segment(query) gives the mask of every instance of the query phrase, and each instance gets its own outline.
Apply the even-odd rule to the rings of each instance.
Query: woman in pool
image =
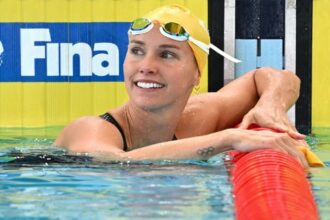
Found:
[[[134,21],[129,31],[129,42],[128,49],[124,63],[124,75],[126,88],[129,95],[129,100],[125,105],[112,110],[100,117],[95,116],[83,117],[69,124],[59,135],[54,144],[60,146],[64,146],[74,152],[105,152],[119,159],[139,160],[146,159],[206,159],[219,153],[234,149],[243,152],[266,148],[273,148],[290,154],[306,165],[305,156],[295,147],[300,145],[304,136],[298,133],[289,121],[286,112],[297,100],[299,93],[300,81],[295,75],[288,71],[279,71],[269,68],[261,68],[250,72],[225,86],[217,92],[201,94],[190,97],[193,88],[199,84],[200,76],[206,62],[210,40],[208,32],[201,21],[190,13],[186,8],[175,5],[158,8],[143,17]],[[282,131],[284,133],[275,133],[268,131],[253,131],[245,129],[252,123]],[[235,129],[231,128],[241,122],[240,128]]]

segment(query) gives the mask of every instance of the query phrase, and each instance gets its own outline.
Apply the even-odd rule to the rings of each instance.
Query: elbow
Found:
[[[289,82],[291,84],[291,88],[294,89],[296,97],[297,100],[300,94],[300,91],[301,81],[299,77],[294,73],[288,70],[284,70],[282,71],[281,71],[285,78],[287,82]]]
[[[299,88],[300,88],[301,81],[299,77],[294,73],[288,70],[283,70],[282,72],[292,79],[293,83]]]
[[[300,79],[296,74],[288,70],[279,70],[269,67],[263,67],[256,69],[254,72],[254,77],[256,81],[257,82],[260,78],[260,81],[268,82],[267,81],[273,85],[277,85],[280,87],[284,84],[290,89],[290,93],[293,94],[294,93],[295,98],[298,99],[300,91],[301,80]]]
[[[285,80],[285,82],[290,82],[290,84],[299,90],[300,88],[301,81],[299,77],[294,73],[291,71],[286,69],[282,70],[278,70],[271,67],[262,67],[255,70],[255,74],[267,74],[271,76],[271,77],[278,76],[279,76]]]

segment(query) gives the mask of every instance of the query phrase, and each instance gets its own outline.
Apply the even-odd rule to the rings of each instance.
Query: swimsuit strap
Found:
[[[107,113],[105,113],[99,116],[103,119],[111,123],[118,129],[121,134],[123,141],[124,147],[123,145],[123,150],[126,151],[128,150],[128,148],[126,140],[122,127],[120,125],[115,119],[112,115],[106,112]]]
[[[112,115],[107,112],[99,116],[103,119],[113,124],[119,131],[121,133],[124,145],[124,151],[127,151],[128,149],[128,148],[126,140],[122,127],[120,125],[115,119]],[[177,140],[177,138],[174,133],[173,139],[171,140]]]

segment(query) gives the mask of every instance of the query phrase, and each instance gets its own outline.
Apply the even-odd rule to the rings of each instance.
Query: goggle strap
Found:
[[[189,36],[189,41],[190,41],[200,48],[208,54],[209,54],[209,46],[202,42],[194,38],[190,35]]]
[[[204,43],[194,38],[191,35],[187,36],[173,36],[165,31],[162,26],[161,28],[160,26],[160,31],[163,35],[168,37],[174,40],[183,41],[188,39],[190,41],[200,48],[208,54],[209,54],[209,49],[211,49],[215,51],[217,53],[221,55],[227,59],[235,63],[240,63],[241,61],[231,56],[220,49],[214,45],[213,44],[207,45]],[[149,32],[154,26],[154,25],[151,21],[149,25],[148,25],[144,28],[133,30],[135,29],[131,29],[127,32],[130,34],[134,35],[143,34]]]
[[[238,59],[237,59],[226,53],[214,45],[212,44],[210,44],[210,48],[227,59],[235,63],[239,63],[242,61]]]
[[[208,54],[209,54],[209,49],[211,49],[215,51],[217,53],[221,55],[227,59],[235,63],[240,63],[241,61],[231,56],[223,51],[217,47],[215,45],[211,44],[208,46],[204,43],[200,41],[193,38],[194,37],[189,36],[189,40],[197,46],[201,48],[203,50]]]

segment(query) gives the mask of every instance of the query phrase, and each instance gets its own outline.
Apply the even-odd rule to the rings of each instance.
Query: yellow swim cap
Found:
[[[182,6],[178,5],[167,5],[169,6],[164,6],[156,9],[143,16],[143,18],[146,18],[152,21],[156,20],[163,24],[167,23],[172,22],[179,24],[194,38],[208,45],[210,44],[210,37],[207,29],[202,20],[191,14],[190,10]],[[200,74],[201,74],[203,70],[207,60],[208,54],[199,47],[195,45],[195,44],[188,40],[188,44],[189,44],[194,54],[198,67]]]

